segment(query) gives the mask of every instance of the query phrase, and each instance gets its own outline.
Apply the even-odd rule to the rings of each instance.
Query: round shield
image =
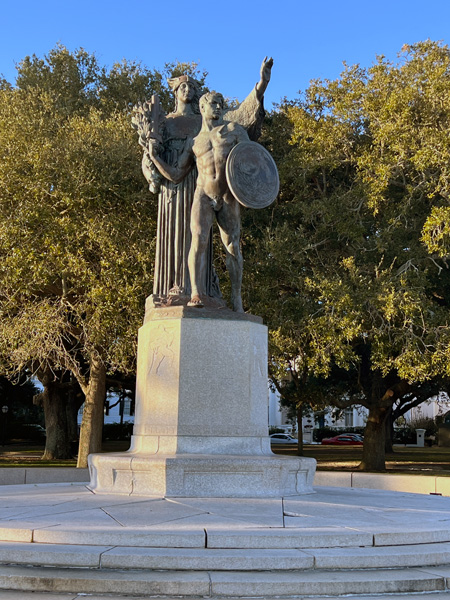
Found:
[[[273,203],[277,196],[279,189],[279,178],[276,164],[267,150],[256,142],[246,141],[239,143],[233,147],[227,159],[226,168],[226,176],[229,188],[239,203],[248,208],[261,209],[266,207]]]

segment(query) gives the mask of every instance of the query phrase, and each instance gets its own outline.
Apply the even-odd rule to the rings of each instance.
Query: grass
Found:
[[[393,471],[397,473],[413,473],[431,475],[450,476],[450,448],[439,447],[423,448],[399,446],[394,446],[394,453],[386,455],[386,467],[388,471]],[[331,446],[313,445],[304,447],[304,455],[317,459],[317,470],[351,471],[357,469],[362,457],[362,446]],[[295,447],[274,448],[276,454],[295,455]]]
[[[77,462],[76,458],[64,460],[42,460],[42,456],[44,451],[44,445],[35,443],[23,443],[18,442],[0,446],[0,468],[17,467],[15,468],[34,467],[75,467]],[[102,452],[118,452],[127,450],[129,447],[129,442],[106,441],[103,445]]]
[[[450,448],[439,447],[423,448],[396,446],[394,454],[386,455],[386,470],[401,473],[450,476]],[[316,458],[318,470],[352,471],[356,469],[362,457],[362,447],[356,446],[340,446],[313,445],[304,447],[304,456]],[[0,468],[15,467],[76,467],[76,459],[52,461],[42,461],[43,445],[15,443],[0,447]],[[117,452],[126,451],[129,447],[129,442],[108,441],[103,444],[102,452]],[[290,445],[273,447],[275,453],[283,455],[296,455],[296,447]]]

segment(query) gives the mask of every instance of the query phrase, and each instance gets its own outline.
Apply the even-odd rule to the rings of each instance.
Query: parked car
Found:
[[[289,434],[280,433],[277,433],[270,435],[270,443],[273,444],[297,444],[298,440]]]
[[[363,437],[358,434],[341,434],[330,438],[324,438],[321,443],[327,445],[363,445]]]

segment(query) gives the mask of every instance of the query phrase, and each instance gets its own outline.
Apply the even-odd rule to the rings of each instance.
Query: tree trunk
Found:
[[[48,381],[45,386],[44,392],[42,396],[46,430],[46,442],[45,449],[42,460],[68,459],[73,458],[70,441],[68,434],[66,406],[66,394],[58,381]]]
[[[297,431],[298,435],[297,454],[299,456],[303,456],[303,426],[302,422],[303,416],[303,403],[297,404],[297,414],[296,412],[297,420]]]
[[[390,409],[385,421],[385,453],[390,454],[394,452],[393,445],[394,424],[394,420],[392,412],[392,409]]]
[[[389,412],[389,407],[384,407],[374,406],[369,409],[369,414],[364,434],[363,455],[362,460],[357,469],[367,471],[385,471],[385,422]]]
[[[91,360],[89,382],[85,389],[85,399],[82,423],[81,425],[77,468],[86,468],[88,465],[88,455],[92,453],[96,453],[101,451],[102,443],[102,432],[104,412],[104,403],[106,395],[106,369],[100,358],[96,357]]]
[[[72,384],[68,393],[66,409],[67,417],[68,436],[71,444],[73,456],[77,454],[79,436],[78,425],[78,412],[84,401],[84,396],[76,379],[72,375],[71,380]]]

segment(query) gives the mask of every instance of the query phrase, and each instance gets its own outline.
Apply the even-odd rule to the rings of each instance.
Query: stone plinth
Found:
[[[267,429],[268,400],[267,353],[267,329],[258,318],[228,311],[174,307],[147,311],[146,321],[139,333],[135,424],[130,450],[120,454],[90,455],[91,490],[102,492],[162,496],[258,497],[311,493],[315,466],[314,459],[278,457],[272,454]]]

